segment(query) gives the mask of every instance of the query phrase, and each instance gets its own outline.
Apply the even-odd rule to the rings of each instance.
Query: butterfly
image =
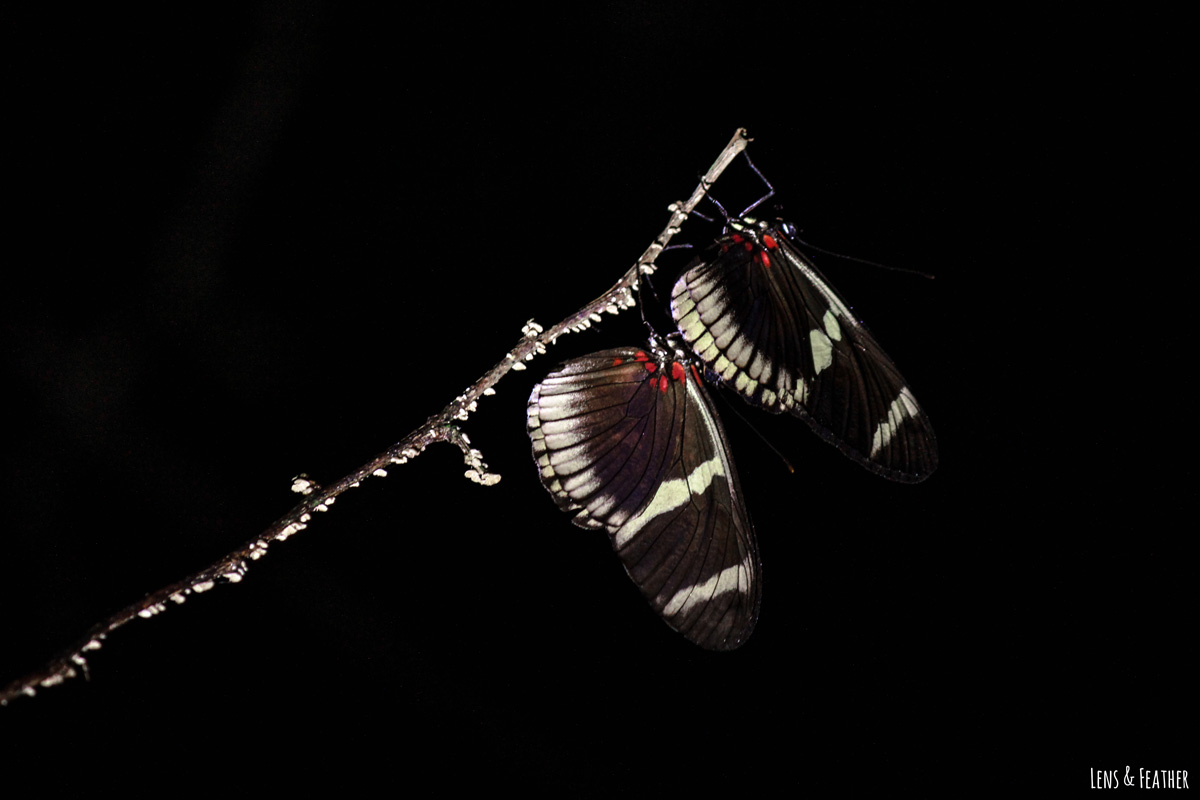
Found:
[[[697,370],[682,348],[655,335],[646,348],[610,349],[565,362],[533,389],[527,407],[527,426],[541,480],[562,510],[572,514],[577,527],[606,530],[630,577],[666,624],[705,649],[730,650],[746,642],[757,620],[761,594],[759,553],[722,426]]]
[[[931,424],[895,365],[813,264],[793,244],[794,229],[789,223],[760,221],[744,216],[729,221],[726,233],[685,269],[672,290],[671,311],[680,333],[707,368],[706,375],[740,394],[749,403],[775,413],[787,413],[805,420],[817,434],[868,469],[897,482],[923,482],[937,467],[937,445]]]

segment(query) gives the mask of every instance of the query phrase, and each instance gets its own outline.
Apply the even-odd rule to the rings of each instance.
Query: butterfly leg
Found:
[[[742,211],[739,217],[744,217],[761,204],[771,198],[775,193],[774,187],[754,164],[749,157],[747,152],[743,150],[742,155],[750,168],[759,178],[767,188],[767,193]]]

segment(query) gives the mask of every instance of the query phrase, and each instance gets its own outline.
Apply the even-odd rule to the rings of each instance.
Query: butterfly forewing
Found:
[[[720,424],[694,370],[661,352],[624,348],[605,351],[567,362],[534,389],[528,404],[528,426],[541,479],[562,510],[573,513],[576,526],[606,528],[629,575],[662,618],[692,641],[708,649],[732,649],[745,641],[756,623],[760,595],[758,555],[753,533],[742,503],[741,492]]]
[[[773,412],[787,412],[806,420],[817,433],[869,469],[894,480],[913,482],[925,480],[937,465],[936,441],[930,423],[894,364],[814,266],[792,244],[780,227],[742,219],[733,223],[734,232],[720,239],[713,248],[690,265],[678,280],[672,294],[672,314],[685,339],[710,370],[750,402]]]

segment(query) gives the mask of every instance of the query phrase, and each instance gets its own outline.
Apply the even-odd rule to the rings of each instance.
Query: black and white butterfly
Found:
[[[729,221],[726,234],[687,267],[672,291],[671,310],[680,332],[713,377],[740,393],[748,402],[775,413],[787,412],[806,421],[818,434],[871,471],[900,482],[924,481],[937,466],[937,447],[932,427],[897,368],[817,269],[790,241],[795,231],[787,222],[766,223],[745,216]]]
[[[707,649],[730,650],[746,642],[757,620],[760,598],[760,565],[757,546],[723,430],[698,373],[683,350],[656,336],[645,349],[625,348],[607,350],[565,362],[532,390],[527,409],[528,429],[541,479],[561,509],[573,514],[577,527],[606,529],[630,577],[662,618],[691,641]]]

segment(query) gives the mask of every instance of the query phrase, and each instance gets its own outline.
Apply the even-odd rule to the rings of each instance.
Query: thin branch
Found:
[[[327,511],[341,494],[371,477],[384,477],[389,469],[419,456],[432,442],[449,442],[461,448],[467,468],[464,476],[485,486],[497,483],[501,476],[489,472],[480,452],[474,449],[458,424],[467,420],[481,398],[495,393],[493,386],[511,370],[525,370],[525,364],[564,334],[581,331],[602,320],[602,313],[616,314],[635,305],[633,293],[641,274],[652,274],[656,260],[691,212],[730,163],[750,142],[745,129],[738,129],[686,202],[670,205],[671,217],[662,232],[613,287],[566,319],[546,330],[531,320],[524,326],[522,339],[502,360],[467,390],[421,426],[363,466],[325,488],[303,475],[294,479],[292,489],[305,499],[257,536],[204,569],[148,595],[93,626],[66,651],[35,672],[12,682],[0,692],[0,706],[19,696],[34,696],[39,688],[52,687],[88,671],[88,654],[101,648],[108,635],[135,618],[149,618],[221,584],[240,583],[251,564],[267,554],[269,546],[307,528],[316,513]]]

